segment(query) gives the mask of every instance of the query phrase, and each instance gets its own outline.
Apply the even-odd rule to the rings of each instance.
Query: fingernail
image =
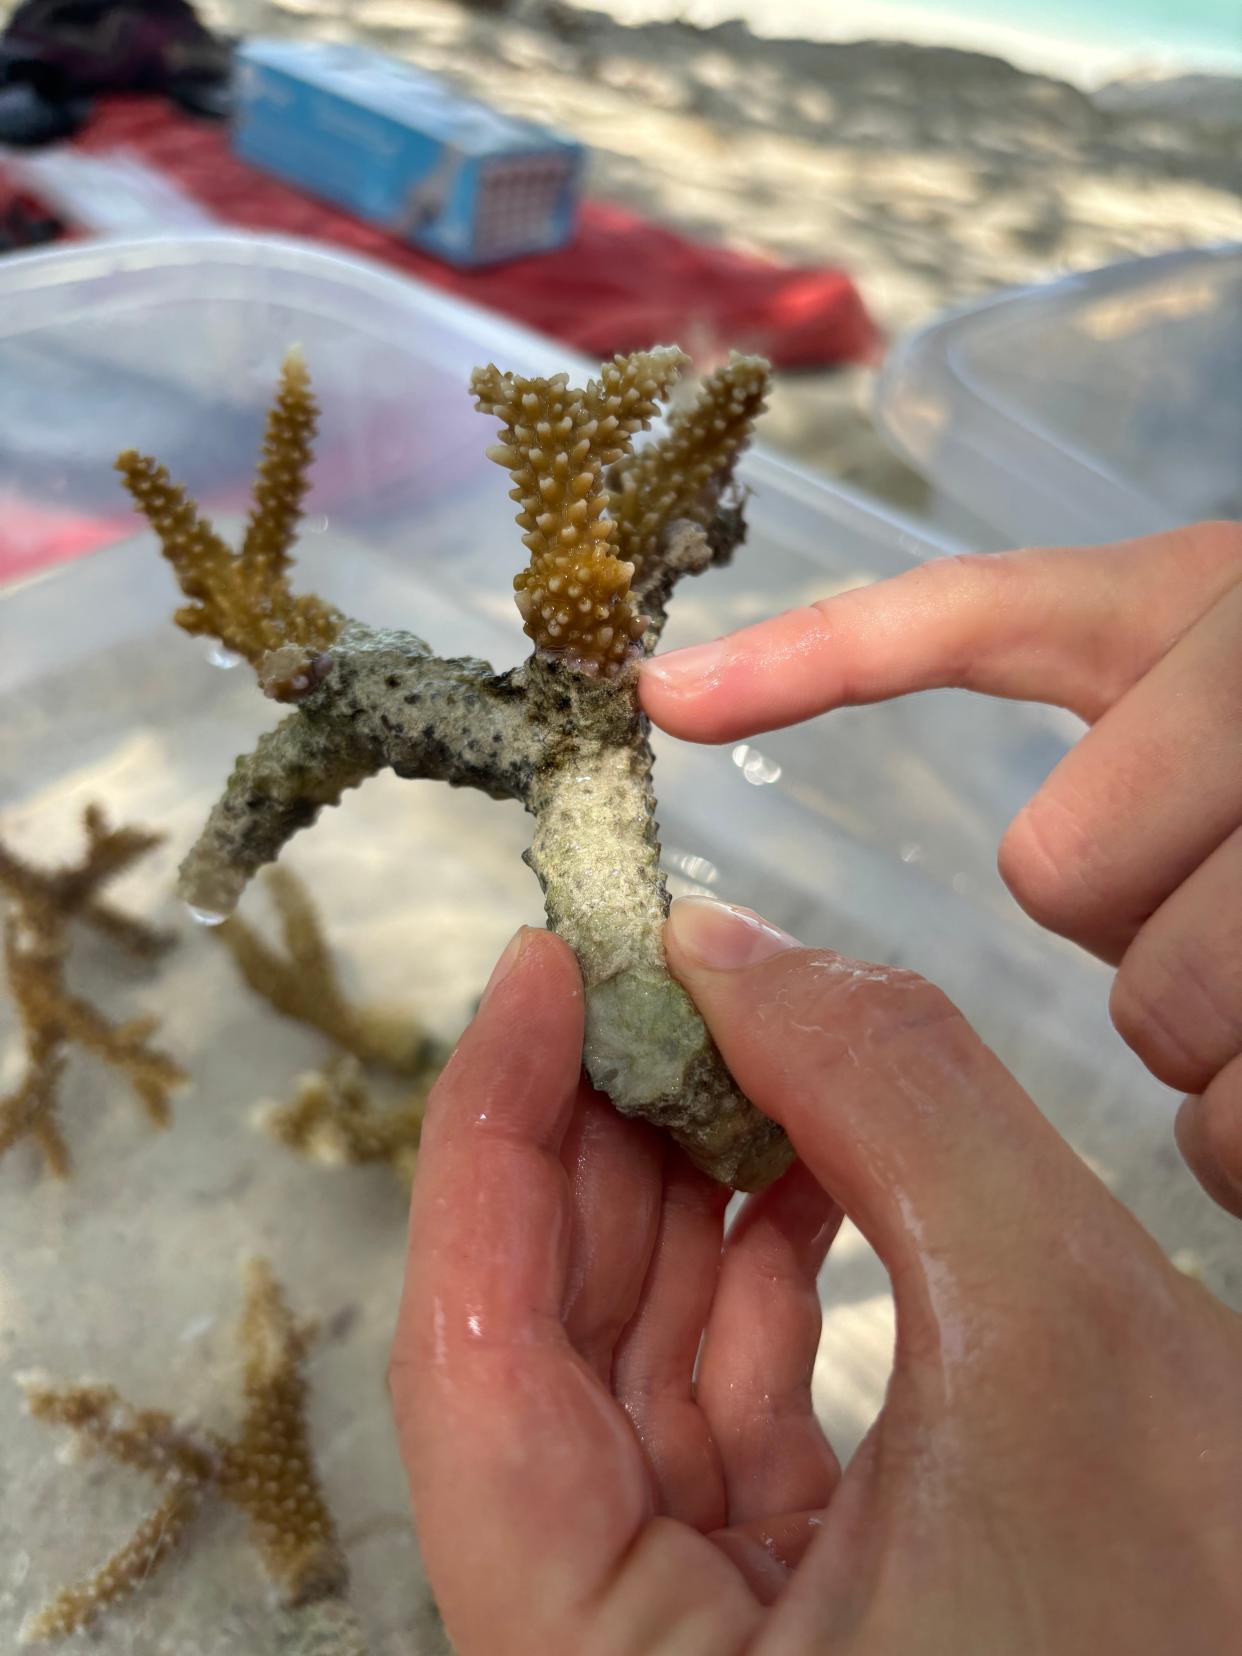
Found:
[[[482,1010],[490,998],[515,965],[522,950],[528,928],[524,926],[518,930],[497,961],[478,1003],[478,1009]]]
[[[801,947],[797,939],[749,910],[720,902],[710,897],[688,896],[677,899],[672,907],[668,923],[679,949],[701,966],[714,971],[732,971],[755,965],[787,949]]]
[[[727,645],[725,639],[681,649],[646,661],[641,670],[671,689],[680,689],[691,685],[708,683],[724,663],[727,653]]]

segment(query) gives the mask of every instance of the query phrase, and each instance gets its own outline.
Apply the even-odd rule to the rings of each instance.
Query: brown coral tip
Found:
[[[650,423],[685,360],[680,352],[669,349],[615,358],[584,391],[570,388],[567,375],[526,379],[491,367],[476,372],[472,382],[478,409],[500,419],[502,441],[488,455],[511,472],[529,563],[513,580],[525,632],[542,649],[560,654],[587,672],[614,675],[647,625],[630,596],[633,567],[613,553],[603,471],[627,453],[632,436]]]
[[[227,649],[245,657],[259,672],[266,692],[279,700],[295,700],[309,692],[327,671],[322,656],[338,635],[344,620],[335,609],[314,595],[294,596],[286,581],[292,547],[307,488],[317,411],[304,358],[296,348],[288,353],[268,420],[253,492],[253,503],[240,553],[233,554],[162,464],[128,449],[115,462],[138,510],[151,525],[189,603],[178,610],[175,619],[186,632],[214,637]],[[279,651],[279,669],[263,673],[264,658]]]
[[[669,525],[685,519],[706,527],[711,522],[764,405],[770,382],[770,368],[764,359],[733,354],[730,361],[705,379],[694,402],[671,414],[667,434],[619,462],[610,478],[609,511],[617,526],[613,544],[618,556],[632,565],[638,579],[659,552]]]

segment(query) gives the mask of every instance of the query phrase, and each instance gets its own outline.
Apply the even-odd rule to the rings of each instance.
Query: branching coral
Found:
[[[305,493],[317,415],[305,361],[299,351],[291,351],[285,360],[276,399],[268,419],[261,460],[254,487],[253,504],[240,553],[231,552],[161,465],[131,450],[120,454],[116,464],[136,505],[152,525],[190,603],[178,610],[176,620],[186,632],[211,636],[255,665],[269,694],[278,699],[293,699],[315,676],[317,659],[339,634],[342,617],[316,597],[293,597],[285,577]]]
[[[291,870],[279,866],[269,871],[267,880],[280,924],[284,949],[282,955],[237,913],[217,930],[249,986],[283,1015],[318,1030],[345,1052],[365,1063],[415,1077],[427,1066],[429,1041],[411,1017],[382,1008],[356,1005],[346,996],[308,889]]]
[[[68,1427],[83,1449],[97,1451],[149,1476],[162,1491],[159,1503],[131,1537],[88,1581],[67,1587],[25,1621],[20,1639],[27,1644],[71,1635],[138,1588],[181,1543],[190,1520],[209,1495],[217,1495],[243,1510],[265,1571],[285,1607],[311,1606],[344,1596],[348,1572],[314,1468],[306,1421],[305,1357],[314,1329],[296,1321],[266,1262],[253,1261],[249,1268],[239,1339],[244,1359],[244,1413],[237,1434],[228,1437],[182,1425],[168,1412],[133,1407],[108,1384],[57,1385],[34,1373],[19,1377],[30,1413],[44,1423]]]
[[[272,617],[332,613],[317,600],[290,598],[282,559],[262,578],[224,567],[194,512],[152,461],[123,458],[127,480],[159,479],[154,490],[134,489],[195,607],[178,618],[193,631],[210,630],[254,661],[265,690],[300,705],[239,761],[182,871],[182,894],[198,909],[230,913],[251,876],[344,791],[387,766],[401,777],[435,779],[520,801],[536,819],[528,860],[543,886],[549,922],[577,952],[586,990],[585,1065],[620,1110],[668,1128],[699,1165],[738,1188],[758,1188],[787,1165],[791,1152],[781,1132],[738,1093],[693,1005],[667,972],[661,937],[669,900],[659,866],[647,728],[638,708],[635,663],[658,639],[675,581],[727,559],[744,535],[743,502],[732,475],[766,389],[766,366],[737,356],[707,380],[697,402],[676,415],[668,434],[633,456],[632,439],[651,419],[684,362],[678,351],[658,351],[615,359],[581,392],[565,378],[523,379],[488,367],[474,377],[477,405],[500,420],[502,443],[490,453],[511,472],[530,564],[516,581],[519,608],[537,649],[520,668],[499,675],[478,659],[440,659],[419,637],[351,621],[311,639]],[[229,599],[204,603],[218,587]]]
[[[163,1127],[169,1121],[169,1093],[186,1078],[174,1061],[149,1044],[155,1022],[145,1018],[114,1025],[89,1003],[71,993],[65,983],[70,923],[78,919],[119,948],[141,959],[153,959],[171,944],[172,938],[109,904],[99,890],[159,843],[161,836],[134,829],[110,829],[97,805],[85,810],[87,848],[79,863],[42,871],[0,844],[0,891],[8,901],[3,940],[7,977],[24,1033],[26,1070],[14,1090],[0,1100],[0,1156],[26,1135],[38,1146],[51,1173],[63,1178],[70,1169],[69,1153],[57,1119],[58,1089],[68,1046],[77,1045],[125,1074],[152,1124]]]
[[[429,1065],[421,1085],[400,1104],[385,1108],[375,1102],[357,1063],[347,1058],[323,1073],[310,1073],[301,1078],[291,1102],[263,1108],[258,1119],[265,1131],[287,1147],[328,1165],[356,1165],[378,1162],[387,1163],[404,1183],[412,1182],[427,1093],[438,1070]]]
[[[218,929],[250,987],[283,1014],[321,1032],[346,1055],[323,1071],[303,1075],[290,1102],[261,1108],[258,1124],[285,1147],[332,1166],[386,1161],[407,1185],[412,1179],[427,1094],[447,1055],[408,1015],[352,1003],[344,993],[309,890],[291,870],[278,866],[266,875],[283,933],[284,954],[278,953],[237,914]],[[363,1064],[400,1075],[413,1085],[401,1103],[389,1107],[377,1103],[364,1077]]]
[[[472,382],[478,409],[500,419],[502,440],[487,455],[510,471],[530,563],[513,581],[526,633],[539,647],[557,650],[582,669],[614,677],[647,624],[629,596],[635,566],[626,564],[610,544],[618,525],[604,513],[609,502],[604,480],[605,468],[621,459],[632,436],[648,425],[685,361],[679,352],[668,350],[615,358],[583,392],[570,389],[565,373],[543,381],[501,373],[493,366],[476,371]]]

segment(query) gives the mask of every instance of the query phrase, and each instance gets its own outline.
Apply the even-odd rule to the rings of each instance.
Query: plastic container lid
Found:
[[[1014,544],[1106,541],[1208,518],[1242,517],[1242,247],[1231,245],[1134,260],[1008,293],[956,310],[898,343],[888,357],[877,388],[877,422],[890,443],[943,492]]]
[[[312,1444],[352,1569],[352,1602],[374,1651],[442,1652],[408,1527],[408,1505],[383,1378],[404,1258],[404,1193],[386,1168],[321,1168],[255,1133],[254,1104],[290,1096],[297,1073],[331,1056],[323,1039],[277,1015],[245,989],[212,932],[188,922],[171,897],[173,873],[238,753],[278,717],[244,667],[225,672],[168,621],[176,588],[150,537],[118,505],[111,460],[122,444],[149,447],[234,531],[281,353],[301,341],[324,409],[319,454],[296,578],[364,619],[412,628],[442,651],[512,664],[526,652],[510,590],[521,548],[503,473],[482,456],[493,435],[465,390],[469,367],[490,359],[529,373],[571,366],[563,349],[407,281],[290,242],[214,237],[177,243],[100,244],[0,263],[0,527],[10,506],[126,536],[120,543],[0,591],[0,825],[8,843],[46,863],[78,851],[82,805],[99,799],[114,819],[164,828],[168,844],[126,879],[121,902],[180,929],[179,946],[153,974],[127,974],[85,937],[74,944],[69,981],[114,1018],[156,1014],[160,1040],[192,1073],[167,1132],[152,1133],[118,1077],[76,1056],[63,1085],[63,1119],[76,1173],[60,1186],[21,1143],[0,1162],[0,1426],[7,1498],[0,1506],[0,1646],[11,1649],[23,1615],[109,1557],[153,1506],[151,1486],[115,1463],[59,1464],[59,1434],[23,1415],[13,1375],[26,1368],[113,1381],[135,1405],[170,1408],[227,1431],[241,1384],[233,1336],[242,1257],[268,1255],[298,1314],[319,1317],[323,1331],[310,1371]],[[671,885],[751,904],[812,942],[921,970],[943,985],[1056,1122],[1170,1250],[1186,1249],[1214,1287],[1240,1297],[1233,1223],[1207,1203],[1171,1149],[1171,1096],[1144,1073],[1107,1024],[1108,971],[1025,920],[999,884],[993,856],[1004,823],[1065,749],[1073,723],[1046,711],[943,692],[848,711],[720,750],[657,739],[661,838]],[[530,823],[516,805],[385,775],[368,782],[288,847],[287,863],[310,883],[353,992],[401,1008],[447,1039],[460,1029],[495,957],[520,922],[541,922],[540,892],[521,859]],[[881,513],[760,453],[748,463],[750,536],[731,566],[682,585],[673,603],[670,645],[706,637],[841,587],[896,572],[939,549]],[[212,1509],[197,1519],[178,1553],[100,1624],[96,1651],[271,1656],[288,1647],[242,1525]],[[848,1226],[825,1268],[825,1352],[815,1376],[816,1403],[841,1453],[850,1453],[881,1401],[893,1350],[885,1274]],[[12,1008],[0,990],[0,1049],[14,1059]],[[271,933],[261,880],[243,910]]]

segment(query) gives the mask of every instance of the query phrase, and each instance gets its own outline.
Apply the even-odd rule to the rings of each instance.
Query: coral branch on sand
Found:
[[[280,1143],[327,1165],[350,1165],[385,1161],[405,1184],[412,1183],[427,1094],[439,1067],[430,1064],[419,1088],[398,1105],[386,1108],[374,1103],[357,1062],[346,1059],[322,1073],[309,1073],[300,1079],[293,1099],[285,1104],[264,1107],[258,1116],[261,1127]]]
[[[282,932],[283,954],[277,951],[239,914],[232,915],[215,933],[228,947],[248,986],[284,1015],[320,1031],[338,1047],[365,1063],[406,1075],[419,1075],[425,1066],[428,1040],[412,1018],[386,1009],[356,1005],[346,996],[308,889],[292,871],[280,865],[268,872],[267,880]]]
[[[421,1031],[413,1018],[389,1010],[355,1005],[345,995],[310,892],[292,870],[279,866],[268,871],[266,883],[273,896],[283,936],[283,956],[236,914],[217,929],[250,987],[281,1013],[321,1032],[344,1053],[324,1070],[301,1076],[291,1102],[260,1107],[257,1124],[287,1148],[325,1164],[340,1166],[386,1161],[407,1185],[412,1181],[427,1094],[448,1053]],[[400,1075],[412,1084],[402,1102],[387,1107],[376,1102],[364,1077],[363,1064]]]
[[[29,1644],[67,1636],[88,1625],[108,1607],[142,1586],[155,1568],[180,1545],[190,1520],[208,1496],[216,1494],[244,1511],[263,1567],[287,1610],[343,1598],[348,1572],[313,1464],[306,1422],[305,1358],[314,1328],[297,1322],[265,1261],[252,1261],[248,1269],[245,1304],[238,1333],[244,1361],[242,1422],[233,1437],[185,1427],[164,1411],[134,1408],[107,1384],[56,1385],[37,1373],[19,1376],[29,1412],[39,1421],[70,1428],[80,1444],[148,1475],[163,1491],[159,1504],[128,1541],[88,1581],[65,1588],[23,1624],[21,1642]],[[324,1656],[360,1649],[344,1616],[336,1643],[323,1645]]]
[[[57,1119],[58,1089],[68,1048],[75,1044],[125,1075],[153,1125],[163,1127],[169,1120],[169,1093],[187,1078],[178,1064],[149,1044],[155,1022],[142,1018],[115,1025],[88,1002],[72,994],[65,983],[71,921],[80,920],[113,945],[141,959],[153,959],[171,944],[172,938],[101,899],[99,890],[159,843],[161,836],[134,829],[109,829],[99,807],[91,805],[85,811],[87,849],[79,862],[53,870],[39,869],[0,844],[0,893],[9,903],[3,929],[3,952],[9,987],[17,1008],[24,1036],[26,1069],[16,1088],[0,1099],[0,1156],[26,1135],[40,1148],[49,1171],[62,1178],[69,1172],[70,1156]]]
[[[530,563],[516,578],[518,607],[537,648],[521,667],[501,675],[474,659],[441,659],[415,635],[346,621],[308,657],[305,642],[271,652],[265,617],[280,615],[284,585],[248,631],[244,581],[232,589],[228,615],[177,617],[192,630],[215,630],[225,643],[244,636],[264,687],[299,706],[236,765],[182,871],[182,895],[201,909],[230,912],[251,876],[341,794],[386,767],[403,777],[437,779],[519,801],[536,817],[528,860],[543,886],[549,923],[576,951],[586,990],[585,1066],[618,1109],[668,1128],[700,1167],[738,1188],[758,1188],[786,1167],[792,1153],[781,1131],[739,1094],[691,1001],[667,972],[661,936],[669,900],[659,864],[647,727],[638,707],[636,662],[657,643],[676,580],[727,560],[744,536],[743,498],[732,475],[767,390],[767,365],[738,355],[707,379],[696,402],[676,414],[667,433],[634,456],[632,439],[652,418],[685,360],[665,349],[613,360],[583,391],[570,388],[566,375],[531,380],[486,367],[473,379],[477,405],[500,420],[502,442],[489,453],[510,472]],[[137,501],[151,516],[191,598],[200,599],[218,560],[210,548],[185,558],[198,519],[170,517],[166,491]]]

